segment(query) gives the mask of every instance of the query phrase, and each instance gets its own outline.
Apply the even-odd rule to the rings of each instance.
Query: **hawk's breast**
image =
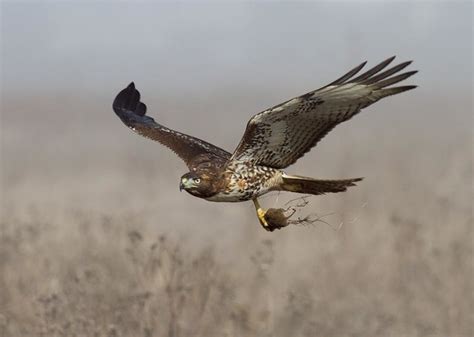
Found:
[[[245,163],[231,163],[226,169],[226,174],[228,177],[226,186],[224,187],[222,191],[206,199],[206,200],[220,202],[237,202],[251,200],[272,190],[278,189],[282,181],[282,173],[280,170],[263,166],[256,166]]]

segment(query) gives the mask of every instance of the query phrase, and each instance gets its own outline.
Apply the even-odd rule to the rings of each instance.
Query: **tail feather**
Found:
[[[335,193],[347,191],[347,187],[353,186],[357,185],[354,183],[360,181],[364,178],[357,178],[337,180],[322,180],[299,176],[283,175],[283,182],[280,186],[281,189],[285,191],[307,194],[319,195],[327,193]]]

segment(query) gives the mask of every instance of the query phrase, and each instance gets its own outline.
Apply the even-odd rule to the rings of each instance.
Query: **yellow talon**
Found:
[[[256,209],[257,214],[260,224],[267,230],[269,230],[270,226],[267,222],[265,218],[266,213],[267,211],[262,208],[261,207],[257,199],[253,199],[254,204]]]
[[[265,219],[265,217],[266,211],[261,208],[258,208],[257,211],[257,215],[260,222],[262,226],[267,227],[269,226]]]

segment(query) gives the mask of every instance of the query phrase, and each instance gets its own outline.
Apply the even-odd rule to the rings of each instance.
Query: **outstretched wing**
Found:
[[[200,139],[190,136],[168,128],[155,122],[153,118],[146,116],[146,105],[140,101],[140,93],[135,88],[133,81],[128,87],[124,89],[118,94],[113,103],[113,109],[123,122],[127,126],[140,135],[159,142],[172,150],[182,159],[186,162],[187,166],[191,169],[204,162],[214,161],[217,164],[223,163],[230,158],[231,154],[224,150]]]
[[[397,94],[415,88],[413,85],[386,88],[403,80],[416,73],[418,71],[411,71],[392,76],[409,65],[411,61],[402,63],[387,70],[381,72],[396,57],[391,57],[357,77],[353,77],[364,67],[366,61],[333,82],[321,88],[290,100],[257,114],[251,118],[247,125],[243,138],[232,156],[231,160],[242,161],[278,168],[284,168],[294,163],[314,146],[332,129],[338,124],[349,119],[366,107],[387,96]]]

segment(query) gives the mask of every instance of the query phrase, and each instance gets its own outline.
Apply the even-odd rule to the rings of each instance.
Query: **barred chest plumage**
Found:
[[[283,172],[277,169],[263,166],[255,166],[248,163],[238,162],[233,162],[225,169],[225,174],[227,178],[227,183],[224,190],[206,199],[210,201],[225,202],[235,202],[251,200],[272,190],[277,190],[282,182],[282,176]]]

